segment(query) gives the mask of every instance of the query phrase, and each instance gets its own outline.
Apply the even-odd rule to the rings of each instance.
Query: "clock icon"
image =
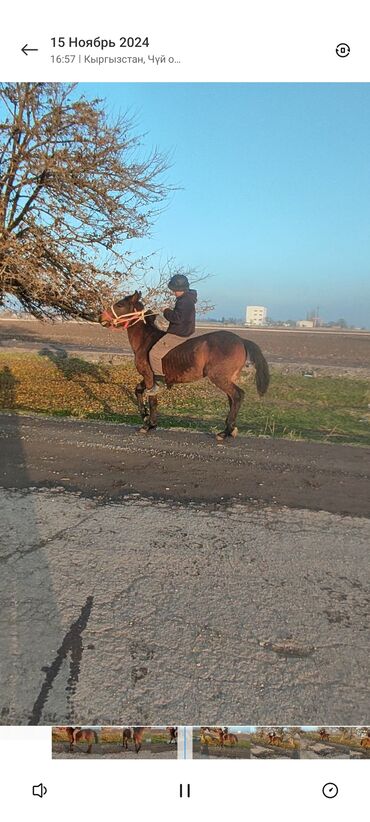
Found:
[[[338,794],[338,788],[336,784],[334,783],[329,782],[324,785],[322,789],[323,795],[327,798],[333,798],[337,796]]]

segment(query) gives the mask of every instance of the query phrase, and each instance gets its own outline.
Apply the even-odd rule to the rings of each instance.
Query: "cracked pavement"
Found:
[[[298,507],[299,496],[294,507],[248,495],[253,469],[247,462],[248,453],[258,453],[259,441],[238,441],[237,447],[219,449],[200,435],[164,432],[144,441],[124,427],[11,417],[2,417],[2,542],[0,556],[0,722],[4,724],[327,724],[366,724],[369,720],[369,518],[342,513],[339,494],[337,512]],[[343,470],[338,476],[345,495],[345,478],[365,484],[363,449],[344,449]],[[206,488],[221,482],[236,486],[237,471],[244,472],[246,488],[243,498],[207,499]],[[154,450],[158,457],[153,472],[158,482],[168,481],[163,497],[156,486],[150,494],[141,475],[134,480],[140,458],[150,465]],[[284,453],[284,470],[291,459],[291,484],[298,489],[308,451],[299,467],[299,443],[289,443]],[[267,483],[282,462],[282,446],[273,444],[270,463],[257,466]],[[176,470],[188,485],[174,492],[168,479]],[[328,459],[313,448],[312,463]],[[192,485],[203,469],[201,492]],[[336,450],[328,449],[333,475]],[[355,511],[366,493],[363,489],[354,503]],[[164,478],[157,465],[169,466]],[[317,472],[322,481],[324,466]],[[149,469],[140,469],[147,479]]]

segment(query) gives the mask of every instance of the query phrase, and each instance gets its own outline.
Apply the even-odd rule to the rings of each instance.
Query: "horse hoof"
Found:
[[[216,441],[219,442],[224,442],[226,435],[224,432],[220,432],[216,434]]]
[[[235,426],[231,432],[230,431],[230,436],[234,438],[237,436],[238,432],[238,428],[236,427]]]
[[[144,425],[138,429],[136,433],[139,434],[147,434],[149,432],[149,428],[148,427]]]

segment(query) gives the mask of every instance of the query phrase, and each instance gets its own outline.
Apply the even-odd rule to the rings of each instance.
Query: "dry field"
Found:
[[[361,369],[370,369],[370,332],[283,330],[240,328],[229,327],[229,330],[255,342],[262,348],[269,362],[277,365],[293,363],[303,366],[338,368],[342,370]],[[68,350],[98,352],[111,354],[129,353],[130,349],[126,332],[106,329],[97,324],[61,322],[54,323],[31,320],[8,321],[0,320],[0,347],[11,348],[39,349],[44,346],[64,347]],[[213,325],[198,327],[197,333],[201,334],[217,328]]]

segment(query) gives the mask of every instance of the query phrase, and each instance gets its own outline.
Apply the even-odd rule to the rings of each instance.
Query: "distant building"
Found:
[[[317,325],[316,324],[314,320],[299,320],[298,322],[297,320],[296,326],[300,328],[313,328]]]
[[[266,324],[267,318],[267,308],[262,306],[247,306],[246,311],[246,319],[245,324],[247,325],[262,326]]]

